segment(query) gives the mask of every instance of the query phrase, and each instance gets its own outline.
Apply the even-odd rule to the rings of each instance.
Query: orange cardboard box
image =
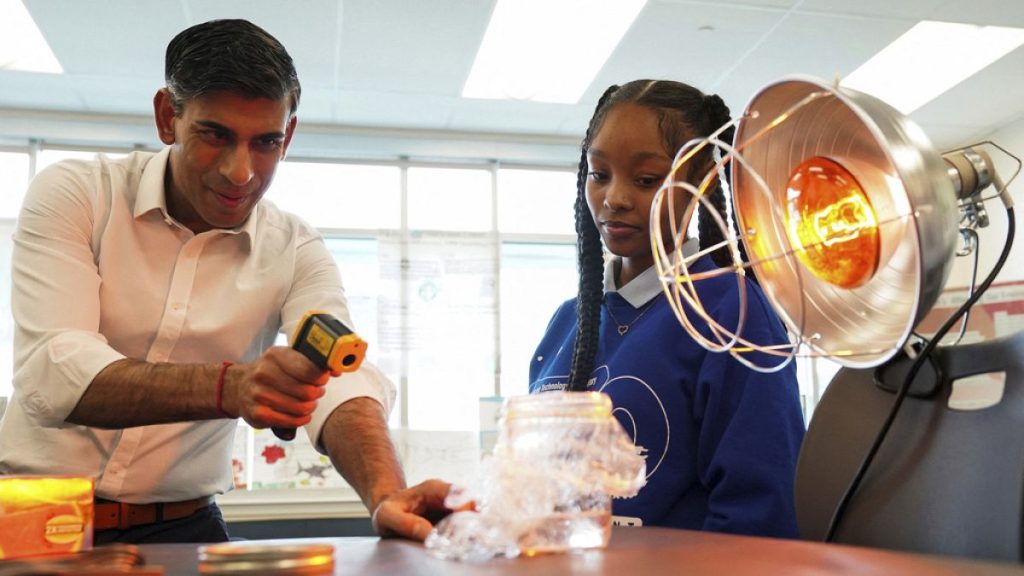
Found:
[[[0,559],[11,559],[37,555],[58,554],[67,554],[91,549],[93,536],[93,515],[94,479],[85,477],[0,476]]]

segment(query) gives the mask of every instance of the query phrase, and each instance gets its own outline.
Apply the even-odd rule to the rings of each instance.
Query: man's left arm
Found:
[[[329,382],[310,423],[304,427],[318,449],[329,456],[334,466],[356,491],[372,515],[374,530],[382,536],[398,536],[423,540],[432,528],[430,518],[444,516],[448,510],[442,505],[450,486],[445,482],[433,479],[408,489],[389,433],[387,415],[394,401],[395,387],[371,362],[365,361],[356,372],[346,374]],[[291,334],[306,311],[319,310],[333,314],[348,327],[352,328],[343,285],[333,257],[316,231],[304,225],[302,237],[298,243],[293,287],[282,309],[283,330]]]
[[[406,488],[404,476],[390,435],[384,410],[380,403],[370,397],[356,397],[341,404],[328,417],[321,431],[320,441],[335,467],[356,491],[372,515],[373,528],[381,536],[398,536],[423,541],[429,533],[433,522],[449,512],[444,503],[450,484],[440,480],[429,480],[410,488]]]

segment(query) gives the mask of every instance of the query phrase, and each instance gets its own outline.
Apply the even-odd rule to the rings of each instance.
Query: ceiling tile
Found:
[[[692,85],[707,92],[715,90],[720,78],[754,46],[760,37],[784,15],[784,11],[704,3],[684,3],[650,2],[612,56],[582,100],[586,107],[592,109],[602,92],[609,85],[642,78],[678,80]]]
[[[376,0],[352,0],[344,3],[341,45],[341,87],[362,91],[392,91],[458,96],[464,83],[489,20],[493,1],[433,0],[429,2],[383,2]]]
[[[913,23],[904,20],[792,13],[767,35],[760,44],[732,69],[717,87],[735,114],[740,114],[751,98],[764,86],[790,75],[809,75],[830,81],[855,69],[911,26]]]
[[[651,0],[577,105],[461,99],[459,95],[494,6],[494,0],[304,0],[298,3],[275,0],[24,0],[67,72],[59,76],[0,71],[0,109],[54,111],[47,137],[61,133],[59,115],[69,111],[115,115],[131,126],[122,131],[97,129],[93,119],[76,128],[75,140],[94,132],[97,138],[150,138],[151,94],[162,82],[163,54],[169,40],[188,25],[214,18],[246,17],[281,39],[294,58],[304,88],[300,116],[303,126],[324,129],[304,140],[314,147],[354,154],[361,145],[378,152],[397,142],[403,154],[449,153],[490,155],[508,153],[524,158],[529,154],[509,144],[511,138],[533,143],[543,135],[562,143],[551,150],[540,145],[538,154],[558,153],[558,162],[571,162],[599,95],[608,85],[638,78],[672,78],[721,94],[736,115],[759,88],[790,74],[809,74],[826,79],[851,71],[919,20],[933,19],[1024,27],[1024,1],[992,0],[715,0]],[[917,111],[913,116],[937,143],[958,143],[1024,118],[1024,57],[1019,50]],[[507,136],[476,148],[466,143],[466,134]],[[413,144],[417,134],[430,134],[429,141]],[[0,126],[0,138],[11,137],[5,126]],[[28,115],[22,127],[31,125],[35,117]],[[408,131],[396,141],[392,131]],[[451,131],[453,140],[436,137]]]
[[[810,12],[857,15],[875,17],[907,19],[915,21],[924,20],[933,20],[1016,27],[1024,27],[1024,4],[1016,0],[974,0],[968,1],[930,0],[858,0],[854,2],[847,0],[806,0],[799,5],[799,11]]]
[[[75,88],[74,81],[65,75],[0,70],[0,107],[11,108],[77,110],[83,105]]]
[[[166,43],[175,35],[190,24],[180,2],[171,2],[164,0],[135,0],[131,2],[118,2],[62,0],[23,0],[67,75],[129,75],[144,70],[155,70],[162,76]]]
[[[969,78],[913,113],[911,117],[923,127],[936,144],[944,148],[966,145],[972,140],[990,133],[1024,117],[1024,81],[1009,82],[1009,78],[1020,78],[1024,65],[1024,46],[1009,54],[975,75]],[[938,125],[948,126],[953,125],[960,127],[961,131],[959,137],[947,138],[931,134]]]

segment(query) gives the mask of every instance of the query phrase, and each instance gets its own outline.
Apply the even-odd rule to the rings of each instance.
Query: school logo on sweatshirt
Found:
[[[595,382],[593,389],[607,394],[613,399],[613,413],[633,440],[637,453],[645,458],[647,465],[646,479],[650,479],[657,471],[663,462],[668,451],[671,435],[669,417],[664,404],[653,387],[643,379],[632,375],[611,375],[607,365],[602,365],[595,370]]]
[[[643,379],[632,375],[620,375],[612,376],[607,365],[602,365],[595,369],[594,375],[588,382],[590,390],[606,393],[611,397],[613,405],[613,413],[633,441],[637,454],[645,458],[647,469],[646,479],[650,479],[657,471],[664,461],[667,454],[671,437],[671,432],[668,414],[663,402],[653,387]],[[547,376],[531,384],[530,393],[540,393],[554,391],[563,391],[568,389],[568,375]]]

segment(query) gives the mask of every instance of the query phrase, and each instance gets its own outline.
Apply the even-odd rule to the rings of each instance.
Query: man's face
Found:
[[[160,136],[164,143],[171,145],[169,174],[165,181],[168,211],[172,217],[197,234],[215,228],[233,228],[242,224],[269,187],[278,164],[283,159],[297,120],[290,112],[289,99],[248,98],[231,92],[215,92],[185,102],[180,116],[174,115],[170,97],[166,90],[161,90],[153,99]]]

